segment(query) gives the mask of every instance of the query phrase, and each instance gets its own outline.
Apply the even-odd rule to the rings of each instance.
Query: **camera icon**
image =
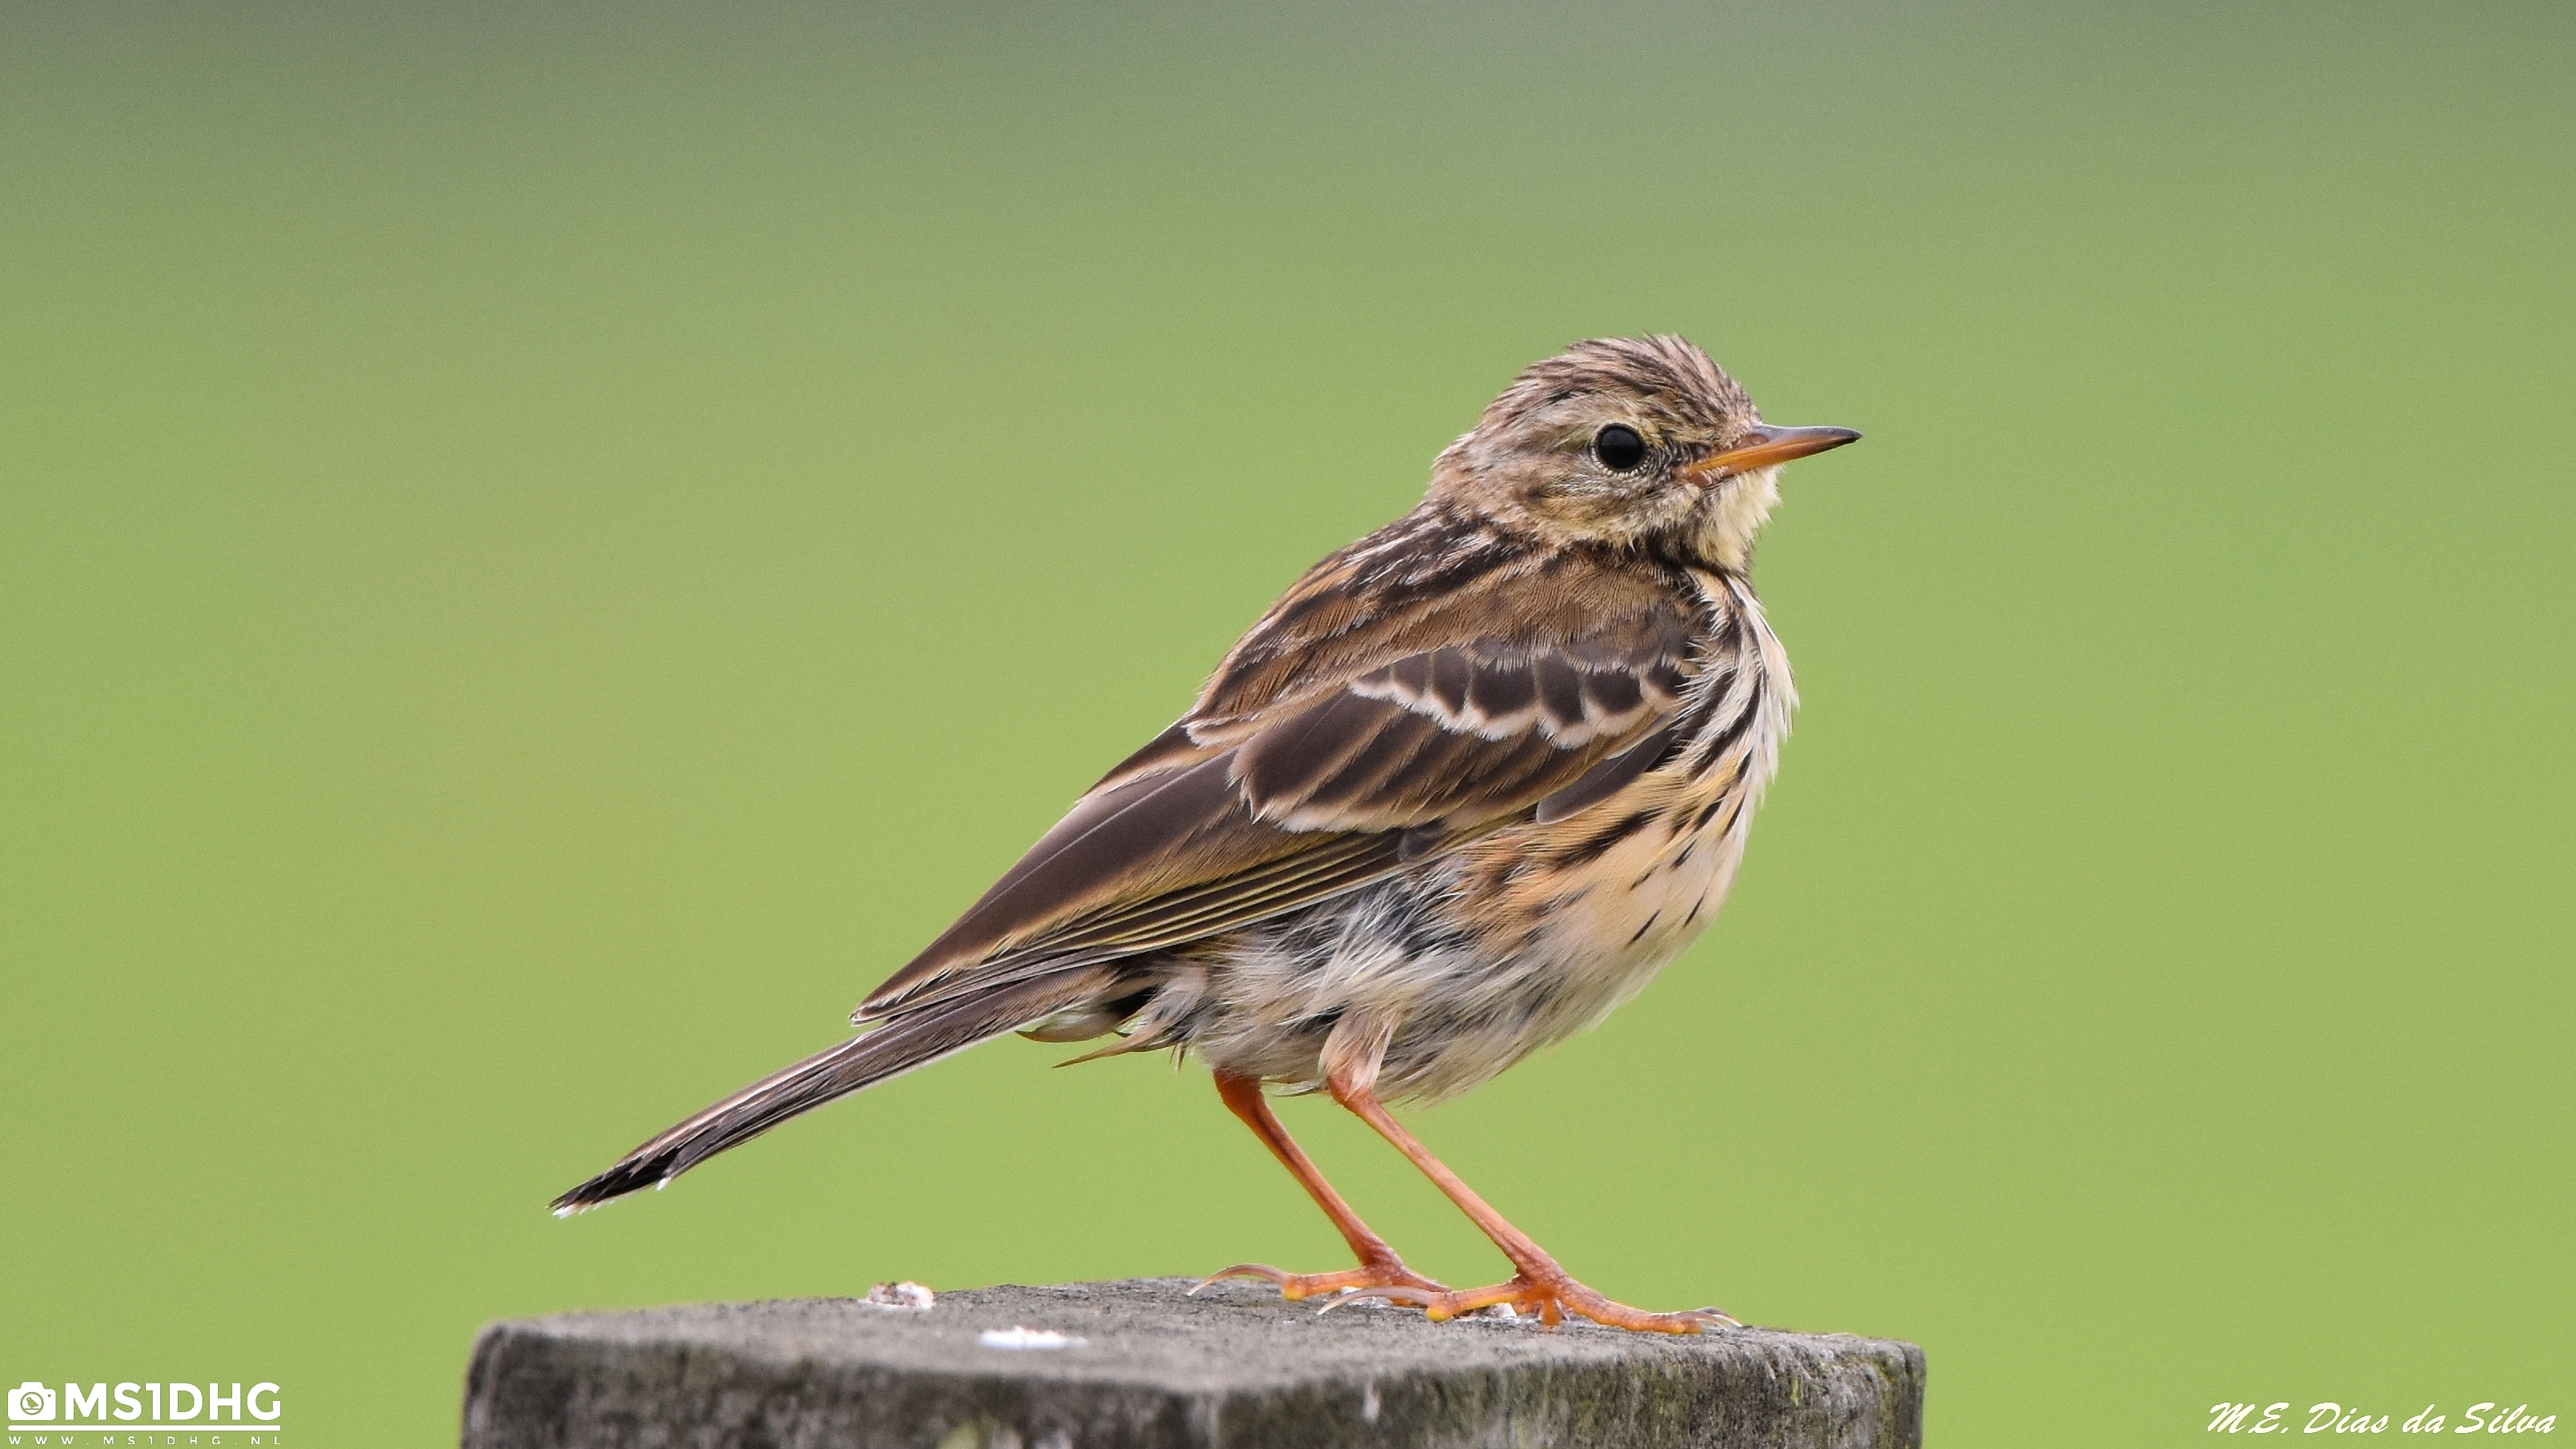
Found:
[[[9,1418],[14,1421],[29,1422],[50,1421],[54,1416],[57,1400],[55,1391],[36,1381],[28,1381],[8,1394],[7,1405]]]

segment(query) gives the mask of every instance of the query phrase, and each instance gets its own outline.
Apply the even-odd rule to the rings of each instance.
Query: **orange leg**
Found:
[[[1368,1288],[1351,1296],[1422,1306],[1435,1322],[1496,1305],[1509,1305],[1522,1316],[1534,1312],[1551,1327],[1569,1312],[1602,1324],[1634,1330],[1689,1334],[1717,1325],[1736,1326],[1736,1321],[1714,1308],[1668,1314],[1651,1313],[1618,1304],[1572,1279],[1549,1255],[1494,1210],[1392,1117],[1363,1080],[1337,1073],[1327,1083],[1336,1101],[1361,1118],[1424,1172],[1508,1257],[1517,1271],[1513,1280],[1488,1288],[1450,1292],[1394,1284]]]
[[[1291,1274],[1264,1264],[1238,1264],[1201,1281],[1199,1288],[1232,1276],[1260,1277],[1276,1283],[1289,1300],[1356,1289],[1395,1289],[1436,1294],[1447,1291],[1442,1285],[1407,1270],[1394,1250],[1368,1228],[1285,1130],[1267,1104],[1258,1079],[1218,1071],[1214,1078],[1222,1100],[1299,1180],[1345,1238],[1361,1265],[1357,1269],[1325,1274]]]

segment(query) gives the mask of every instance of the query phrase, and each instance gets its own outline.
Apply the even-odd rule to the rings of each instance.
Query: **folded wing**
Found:
[[[1319,565],[1237,646],[1190,714],[1105,778],[939,939],[868,998],[853,1019],[894,1018],[987,990],[1174,947],[1352,890],[1534,810],[1552,818],[1597,800],[1662,757],[1697,667],[1690,646],[1705,625],[1669,589],[1610,568],[1455,551],[1470,576],[1395,578],[1370,572],[1370,540]]]

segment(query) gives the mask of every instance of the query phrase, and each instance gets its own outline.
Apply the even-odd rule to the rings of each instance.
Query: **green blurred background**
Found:
[[[277,1379],[302,1445],[452,1443],[465,1349],[482,1321],[572,1307],[1205,1271],[1242,1258],[1338,1267],[1330,1229],[1190,1070],[1144,1058],[1051,1072],[1068,1049],[1008,1040],[799,1123],[653,1197],[560,1223],[544,1201],[682,1113],[844,1033],[843,1012],[969,900],[1101,770],[1173,717],[1231,638],[1309,561],[1411,505],[1433,455],[1520,366],[1584,335],[1680,330],[1738,373],[1774,420],[1861,427],[1865,445],[1794,467],[1757,573],[1807,701],[1733,905],[1702,944],[1609,1025],[1414,1123],[1437,1150],[1579,1273],[1621,1298],[1923,1343],[1936,1443],[2166,1445],[2198,1440],[2214,1400],[2572,1410],[2571,1089],[2571,337],[2575,14],[2563,6],[1804,7],[1511,9],[1353,5],[1261,14],[992,8],[9,7],[0,29],[0,955],[8,980],[0,1378]],[[1405,1164],[1327,1106],[1293,1102],[1286,1119],[1413,1262],[1460,1283],[1503,1265]]]

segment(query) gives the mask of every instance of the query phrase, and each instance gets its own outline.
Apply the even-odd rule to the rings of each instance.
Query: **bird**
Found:
[[[1587,340],[1524,369],[1436,461],[1419,506],[1312,567],[1232,647],[1183,717],[1109,772],[952,924],[857,1007],[859,1034],[749,1086],[655,1136],[552,1204],[564,1216],[653,1185],[815,1107],[1001,1035],[1104,1044],[1074,1062],[1168,1048],[1206,1063],[1219,1095],[1334,1222],[1358,1263],[1314,1274],[1243,1262],[1208,1277],[1266,1279],[1287,1298],[1400,1303],[1439,1321],[1503,1308],[1553,1327],[1571,1316],[1634,1331],[1688,1334],[1735,1324],[1717,1308],[1650,1313],[1584,1286],[1435,1157],[1389,1110],[1389,1102],[1441,1102],[1607,1017],[1697,937],[1727,895],[1796,704],[1790,666],[1750,581],[1751,548],[1778,499],[1782,464],[1857,440],[1852,429],[1768,425],[1741,386],[1690,341],[1657,335]],[[1271,1092],[1328,1094],[1408,1158],[1493,1242],[1514,1272],[1491,1287],[1454,1290],[1407,1267],[1316,1168],[1270,1107]]]

